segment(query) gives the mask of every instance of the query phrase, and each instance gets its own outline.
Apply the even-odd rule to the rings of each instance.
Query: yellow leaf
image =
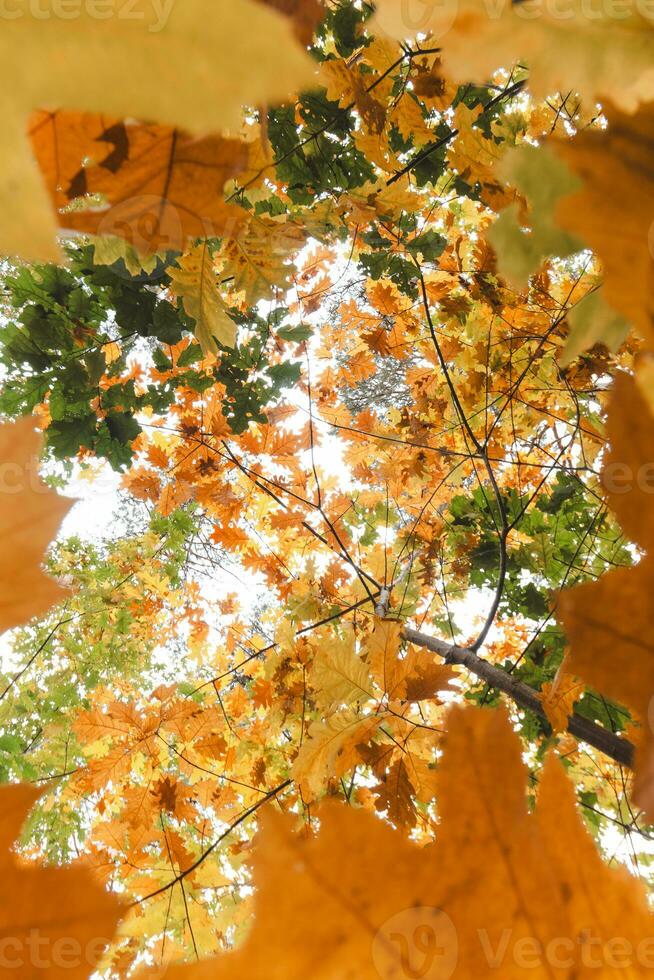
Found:
[[[575,675],[567,672],[567,659],[566,657],[558,670],[553,681],[543,685],[540,693],[542,702],[545,712],[554,732],[558,734],[567,731],[569,717],[573,712],[574,705],[583,693],[584,685]]]
[[[637,751],[635,799],[647,812],[650,819],[654,818],[654,733],[652,727],[654,688],[654,609],[651,598],[654,587],[654,470],[652,464],[652,447],[654,443],[654,418],[634,379],[621,374],[615,380],[608,410],[607,432],[612,446],[603,471],[603,482],[610,501],[624,529],[648,554],[636,566],[612,570],[595,581],[584,583],[560,595],[557,609],[570,641],[570,670],[599,692],[629,707],[645,723],[644,744]]]
[[[167,271],[171,279],[171,289],[181,298],[185,311],[196,323],[195,334],[205,355],[217,352],[216,340],[224,347],[234,347],[236,339],[236,325],[228,314],[226,305],[219,290],[212,257],[206,242],[203,242],[184,255],[177,259],[177,266],[170,266]]]
[[[314,800],[325,788],[329,779],[337,779],[359,762],[357,744],[364,744],[370,740],[382,721],[382,716],[361,716],[349,710],[331,716],[324,721],[317,721],[312,724],[293,766],[293,778],[300,783],[306,801]]]
[[[231,292],[244,295],[248,305],[254,305],[260,300],[270,298],[276,289],[288,289],[291,268],[287,263],[289,258],[300,250],[306,240],[306,232],[301,226],[289,221],[280,222],[253,216],[246,231],[236,238],[225,243],[220,256],[224,261],[222,278],[234,278],[229,284]]]
[[[371,698],[372,681],[367,667],[354,651],[352,634],[342,639],[336,638],[323,642],[316,653],[311,667],[310,676],[311,682],[316,690],[319,701],[326,708],[336,704],[341,705],[365,701]]]

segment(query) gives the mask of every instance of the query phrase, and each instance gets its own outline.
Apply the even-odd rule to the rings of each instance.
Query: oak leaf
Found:
[[[330,716],[323,721],[317,721],[312,724],[292,768],[293,777],[300,784],[305,800],[309,801],[317,798],[325,788],[330,779],[337,779],[356,765],[360,761],[357,745],[369,742],[379,727],[382,720],[382,715],[363,716],[358,714],[353,710],[345,710]]]
[[[376,809],[387,814],[389,820],[398,828],[411,828],[417,825],[414,800],[415,791],[403,758],[394,761],[378,786],[374,788]]]
[[[54,538],[61,522],[74,502],[59,496],[42,482],[38,474],[38,464],[41,440],[34,430],[32,418],[25,418],[17,422],[0,427],[0,475],[2,479],[0,491],[4,499],[0,511],[0,581],[2,592],[0,603],[0,632],[10,629],[46,612],[51,606],[65,597],[65,591],[43,572],[41,566],[46,548]]]
[[[317,691],[320,703],[325,707],[368,701],[372,696],[370,692],[372,683],[367,666],[357,655],[353,648],[352,636],[345,637],[322,644],[315,656],[310,671],[311,683]]]
[[[225,243],[221,253],[223,261],[223,279],[232,279],[229,285],[232,292],[243,295],[248,305],[254,305],[260,300],[270,298],[277,289],[286,289],[290,284],[291,268],[288,263],[289,258],[298,253],[306,240],[306,233],[301,226],[290,221],[277,221],[260,217],[252,217],[248,226],[241,234]]]

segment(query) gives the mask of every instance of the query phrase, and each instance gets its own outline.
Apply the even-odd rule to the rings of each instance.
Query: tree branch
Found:
[[[447,663],[465,666],[470,672],[494,688],[503,692],[521,707],[531,711],[547,720],[547,716],[537,691],[515,678],[503,669],[480,658],[474,651],[452,645],[409,628],[404,628],[402,637],[415,645],[428,649],[444,659]],[[568,731],[577,738],[588,743],[618,763],[633,768],[635,748],[631,742],[609,731],[596,723],[573,712],[568,719]]]

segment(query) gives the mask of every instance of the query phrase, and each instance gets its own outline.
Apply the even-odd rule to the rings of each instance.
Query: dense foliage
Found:
[[[224,952],[241,942],[250,923],[253,863],[261,910],[248,944],[208,976],[306,977],[339,930],[312,941],[309,901],[330,901],[289,856],[289,828],[317,834],[311,860],[328,875],[331,852],[372,898],[384,890],[364,840],[397,850],[398,906],[373,913],[374,932],[412,903],[402,881],[423,874],[411,848],[429,843],[430,882],[452,873],[452,896],[425,882],[420,904],[445,908],[459,928],[460,976],[486,976],[470,952],[455,895],[472,895],[471,937],[478,908],[501,905],[491,888],[521,891],[494,853],[507,854],[504,833],[539,883],[530,847],[549,853],[553,880],[533,885],[535,907],[559,907],[558,894],[582,894],[548,832],[560,798],[567,845],[588,856],[587,877],[627,899],[591,849],[570,800],[573,792],[598,847],[647,881],[654,803],[647,776],[649,674],[633,666],[647,623],[649,497],[621,496],[605,467],[624,464],[641,474],[654,429],[646,319],[606,242],[614,215],[598,159],[619,158],[652,202],[651,163],[644,177],[631,135],[652,133],[638,80],[650,62],[636,60],[619,85],[594,67],[551,66],[537,32],[557,28],[585,51],[583,16],[568,29],[542,15],[528,46],[506,10],[497,21],[470,7],[479,29],[474,44],[455,16],[442,38],[430,7],[417,35],[398,13],[400,2],[278,3],[270,21],[298,60],[297,81],[267,81],[271,96],[247,90],[241,131],[218,137],[189,109],[188,125],[198,136],[147,119],[181,120],[137,100],[135,119],[112,102],[33,113],[28,131],[65,243],[64,263],[13,259],[4,263],[0,411],[7,421],[33,414],[44,433],[44,471],[53,488],[120,473],[120,505],[94,535],[62,536],[49,552],[48,571],[66,591],[61,602],[12,633],[0,681],[0,770],[4,781],[31,781],[46,787],[24,833],[24,846],[45,863],[85,862],[129,905],[101,966],[110,975]],[[288,961],[266,965],[262,951],[274,938],[274,890],[288,892],[279,933],[290,932]],[[259,815],[272,801],[289,823],[266,825],[260,851],[253,851]],[[353,976],[373,977],[365,936],[350,949]],[[574,925],[547,923],[539,938],[596,924],[575,910]],[[540,804],[524,821],[506,803],[504,791]],[[633,924],[645,915],[642,893],[629,890]],[[616,631],[611,617],[624,601],[628,621]],[[478,793],[494,818],[480,826]],[[634,739],[642,754],[633,788]],[[628,228],[637,206],[625,191]],[[334,964],[315,976],[347,976]],[[608,403],[616,374],[625,388]],[[458,869],[446,865],[450,837]],[[525,790],[519,751],[530,769]]]

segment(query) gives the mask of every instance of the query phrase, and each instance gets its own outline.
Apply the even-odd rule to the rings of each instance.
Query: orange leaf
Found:
[[[71,980],[85,980],[99,961],[104,948],[113,937],[121,910],[117,899],[103,889],[85,868],[44,868],[28,864],[20,864],[11,850],[30,808],[40,795],[39,791],[23,784],[0,788],[0,871],[3,883],[3,898],[0,904],[0,928],[3,938],[3,950],[0,974],[54,980],[65,976]]]
[[[536,811],[527,808],[527,774],[521,758],[522,746],[503,710],[455,707],[449,714],[447,743],[438,778],[441,823],[436,843],[423,849],[366,812],[346,805],[328,804],[319,811],[320,830],[312,839],[292,834],[294,818],[280,816],[271,806],[265,814],[254,861],[255,911],[253,928],[240,950],[205,963],[169,969],[166,980],[375,980],[419,976],[441,980],[548,978],[607,977],[615,975],[615,938],[630,951],[634,977],[650,975],[652,920],[643,886],[623,868],[605,865],[577,812],[574,790],[557,758],[550,756],[544,768]]]
[[[67,175],[74,191],[102,195],[108,201],[109,208],[69,211],[58,216],[63,227],[94,234],[122,236],[141,253],[184,249],[189,240],[235,234],[248,216],[241,208],[225,203],[222,192],[225,183],[247,167],[249,155],[248,144],[244,141],[217,136],[194,138],[173,127],[135,124],[120,124],[99,135],[94,146],[106,143],[101,152],[95,151],[95,162],[76,174]],[[90,130],[88,143],[92,146],[91,133],[96,131],[98,117],[77,115],[79,130],[87,118]]]
[[[654,818],[654,737],[650,720],[654,694],[654,610],[651,599],[654,587],[654,488],[651,451],[654,444],[654,418],[634,379],[621,374],[615,380],[609,406],[607,430],[611,445],[602,478],[610,501],[624,528],[649,554],[634,567],[612,570],[595,581],[585,583],[562,593],[559,599],[559,615],[568,635],[571,647],[570,669],[588,684],[636,712],[647,725],[644,743],[637,752],[635,800]]]
[[[37,474],[41,440],[33,428],[33,421],[28,417],[17,422],[0,427],[0,493],[4,497],[0,511],[0,583],[2,590],[0,601],[0,632],[13,628],[38,615],[42,615],[55,603],[62,600],[66,593],[42,571],[41,565],[46,548],[55,536],[62,520],[74,502],[60,497],[43,483]]]

